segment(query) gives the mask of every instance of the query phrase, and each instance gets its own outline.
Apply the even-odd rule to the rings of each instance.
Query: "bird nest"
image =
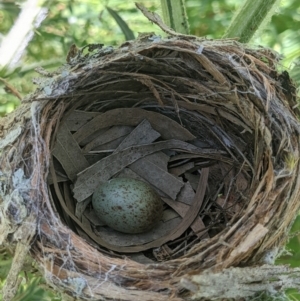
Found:
[[[282,246],[286,241],[288,231],[299,208],[299,125],[297,118],[295,89],[286,72],[277,72],[278,56],[268,49],[247,47],[232,40],[217,41],[182,37],[160,38],[152,33],[121,45],[118,49],[96,44],[80,49],[72,48],[66,65],[52,74],[40,69],[45,78],[36,80],[40,87],[14,112],[1,120],[1,175],[2,179],[1,202],[2,243],[20,239],[19,227],[29,215],[33,215],[36,234],[30,249],[31,257],[37,262],[49,285],[70,295],[86,300],[114,299],[123,300],[182,300],[192,297],[189,277],[207,270],[220,271],[232,266],[252,266],[263,260],[271,260],[268,252]],[[163,201],[163,216],[150,231],[136,234],[121,233],[101,222],[95,214],[91,199],[97,187],[114,178],[129,178],[146,182]]]

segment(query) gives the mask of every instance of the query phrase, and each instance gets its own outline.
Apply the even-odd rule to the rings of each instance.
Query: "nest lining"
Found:
[[[277,57],[269,50],[247,48],[233,41],[192,40],[173,38],[162,40],[147,37],[134,42],[127,42],[116,50],[109,48],[97,48],[85,55],[80,53],[42,85],[14,114],[17,124],[2,122],[2,132],[18,133],[7,137],[4,143],[1,165],[3,175],[11,175],[12,171],[23,170],[25,178],[30,179],[31,185],[27,190],[23,187],[20,193],[28,210],[38,213],[38,238],[32,246],[32,255],[40,264],[50,285],[59,287],[69,294],[88,300],[99,298],[131,300],[151,300],[155,298],[166,300],[173,296],[176,301],[193,294],[183,289],[181,280],[207,269],[219,270],[242,263],[249,265],[256,263],[263,257],[266,251],[282,245],[286,239],[286,234],[298,209],[299,185],[298,175],[299,125],[296,117],[295,100],[293,86],[284,73],[280,74],[276,71]],[[158,263],[142,264],[97,245],[85,236],[87,243],[67,227],[58,207],[54,196],[62,190],[58,187],[52,194],[48,192],[46,184],[49,170],[55,176],[55,168],[50,159],[60,130],[74,113],[107,112],[127,108],[137,108],[167,116],[187,129],[203,143],[208,143],[209,147],[222,152],[227,177],[215,178],[223,172],[220,167],[213,171],[207,185],[211,190],[220,186],[222,182],[238,198],[230,204],[239,206],[237,211],[230,209],[228,218],[222,209],[221,229],[210,234],[210,238],[199,240],[177,258]],[[18,225],[16,210],[2,215],[10,215],[11,224]],[[74,231],[84,235],[77,227],[73,225]],[[25,112],[23,120],[18,114]],[[28,200],[28,195],[32,196],[33,203]],[[212,158],[210,162],[222,162]],[[220,165],[212,164],[210,169]],[[13,232],[12,227],[6,233]],[[219,183],[215,188],[213,182]],[[20,132],[20,124],[24,130]]]
[[[217,220],[225,222],[230,220],[235,211],[241,211],[236,184],[239,183],[239,193],[247,189],[246,179],[242,174],[239,166],[234,167],[239,169],[239,175],[232,180],[233,191],[223,191],[224,179],[230,173],[234,173],[233,161],[224,155],[225,151],[221,149],[220,137],[216,139],[197,139],[188,129],[200,124],[203,132],[208,130],[200,120],[191,121],[198,116],[186,117],[187,113],[180,115],[186,124],[185,128],[171,120],[152,111],[136,108],[121,108],[108,111],[93,118],[90,122],[83,126],[72,136],[64,127],[59,131],[53,153],[66,167],[67,172],[71,181],[75,179],[73,191],[74,197],[67,202],[76,203],[76,211],[71,205],[68,211],[73,213],[83,222],[79,225],[84,228],[84,223],[82,219],[86,218],[90,220],[94,227],[100,226],[92,208],[85,209],[90,203],[90,195],[98,185],[113,176],[126,177],[147,181],[157,190],[166,204],[164,222],[159,224],[152,232],[133,236],[107,230],[103,227],[98,227],[96,231],[100,237],[95,241],[111,250],[119,252],[137,252],[149,249],[151,246],[159,247],[170,240],[174,241],[181,234],[171,235],[172,229],[171,225],[178,226],[181,220],[176,211],[184,218],[187,214],[188,208],[192,206],[191,213],[197,213],[196,208],[202,205],[206,182],[197,190],[198,183],[201,178],[197,173],[208,172],[204,167],[213,166],[208,181],[209,194],[201,211],[203,216],[194,222],[192,217],[187,216],[185,223],[190,219],[194,233],[186,233],[187,240],[194,238],[209,238],[217,229],[217,223],[213,221],[214,215],[218,216]],[[94,148],[91,166],[79,173],[77,179],[74,170],[74,166],[69,167],[69,159],[65,160],[69,152],[69,158],[73,154],[78,162],[76,168],[80,170],[85,166],[89,166],[89,149]],[[64,174],[61,192],[56,194],[68,195],[72,194],[65,181],[69,178]],[[87,140],[81,143],[84,149],[72,144],[74,138]],[[170,116],[175,115],[170,109],[165,108],[158,110]],[[140,152],[141,160],[128,156],[135,151]],[[137,142],[150,142],[161,139],[152,145],[136,145]],[[98,135],[89,142],[88,134],[93,132]],[[181,226],[177,228],[177,233],[184,233],[186,227]],[[139,124],[133,131],[128,124]],[[152,123],[162,135],[160,139],[160,134],[151,128]],[[167,152],[152,152],[158,147]],[[68,129],[73,126],[73,113],[70,117],[72,121],[69,125]],[[181,254],[180,249],[175,245],[176,254]],[[174,252],[170,249],[169,257],[174,258]],[[180,238],[181,244],[188,244],[184,239]],[[107,125],[118,124],[106,130]],[[192,145],[183,141],[194,140]],[[194,194],[203,193],[202,199]],[[76,115],[85,113],[82,111],[75,111]],[[202,149],[193,145],[201,143]],[[141,246],[130,247],[135,242]],[[205,229],[204,221],[208,225],[210,229]],[[74,148],[78,148],[78,153],[74,154]],[[106,237],[106,243],[99,240]],[[59,145],[64,145],[65,153]],[[162,138],[172,138],[171,140],[163,140]],[[133,149],[127,149],[132,143]],[[193,204],[194,198],[199,204]],[[202,137],[198,130],[197,137]],[[216,144],[220,149],[213,149]],[[145,156],[147,150],[151,155]],[[57,179],[57,175],[53,174],[53,178]],[[224,186],[229,185],[228,179]],[[216,132],[222,133],[221,128]],[[223,198],[218,197],[222,192]],[[85,158],[81,153],[85,151]],[[115,245],[110,244],[113,239]],[[112,146],[117,148],[111,151]],[[172,147],[178,150],[167,149]],[[109,170],[105,169],[109,165]],[[124,123],[128,125],[121,126]]]

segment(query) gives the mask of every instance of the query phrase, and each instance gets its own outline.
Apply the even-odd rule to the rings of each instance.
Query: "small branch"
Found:
[[[31,241],[35,233],[35,227],[36,227],[34,214],[32,214],[24,221],[22,226],[17,230],[18,233],[14,235],[21,238],[17,244],[14,256],[10,270],[6,279],[5,285],[2,290],[3,296],[3,301],[11,301],[16,294],[19,286],[22,279],[19,278],[19,273],[21,272],[26,259],[26,257],[30,249]]]
[[[244,2],[233,18],[233,19],[223,38],[239,38],[239,42],[245,43],[249,42],[256,32],[260,30],[269,22],[271,18],[274,13],[275,9],[279,4],[281,0],[245,0]]]
[[[0,66],[6,66],[10,69],[15,65],[25,50],[28,44],[33,36],[33,29],[39,27],[40,23],[43,21],[48,11],[40,7],[41,3],[37,0],[28,0],[22,4],[22,9],[15,23],[8,33],[4,38],[0,47]]]
[[[8,93],[10,93],[17,97],[20,100],[22,100],[22,96],[21,95],[15,87],[14,87],[10,84],[4,79],[0,77],[0,82],[3,82],[5,86],[5,91]]]
[[[232,299],[246,298],[260,292],[267,292],[271,294],[282,292],[289,288],[295,288],[299,290],[300,286],[299,280],[300,278],[300,268],[290,268],[287,266],[283,266],[263,265],[263,266],[239,268],[229,268],[217,273],[205,272],[201,274],[183,278],[181,281],[181,285],[193,293],[193,299],[203,298],[213,300],[221,297],[227,299]]]
[[[135,3],[136,7],[141,11],[148,20],[154,23],[160,27],[163,31],[172,36],[185,38],[186,39],[196,39],[197,37],[195,36],[179,33],[175,31],[164,23],[159,15],[153,12],[148,11],[145,6],[144,6],[140,3]]]

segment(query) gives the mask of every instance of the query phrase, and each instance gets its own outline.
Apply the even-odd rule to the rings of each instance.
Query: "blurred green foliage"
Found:
[[[300,265],[300,247],[299,249],[300,243],[300,216],[298,216],[295,221],[291,230],[290,234],[291,238],[286,246],[286,248],[287,252],[280,257],[277,261],[278,264],[288,264],[293,267],[299,267]]]
[[[14,301],[61,301],[61,297],[57,294],[55,294],[41,287],[42,282],[44,281],[39,277],[34,277],[36,276],[30,274],[25,276],[22,272],[20,276],[21,278],[22,276],[22,281],[17,293],[17,294],[13,300]],[[0,281],[0,290],[1,290],[5,282],[3,280],[2,284]],[[2,300],[2,295],[0,292],[0,300]]]
[[[19,288],[16,296],[12,301],[61,301],[59,294],[55,294],[49,291],[44,289],[40,286],[44,284],[44,280],[40,277],[38,277],[34,274],[30,273],[22,272],[19,277],[22,279],[21,284]],[[12,263],[12,255],[8,251],[4,249],[0,249],[0,300],[2,300],[2,296],[1,291],[5,283],[5,280],[7,276]]]
[[[65,59],[70,46],[75,43],[79,47],[92,43],[101,43],[115,46],[125,41],[124,28],[120,28],[117,18],[106,8],[107,6],[117,13],[137,38],[138,32],[154,32],[159,35],[165,35],[160,29],[151,23],[135,8],[134,1],[112,0],[65,0],[61,1],[55,0],[49,0],[42,3],[48,10],[48,16],[35,31],[33,38],[29,43],[21,59],[13,69],[0,68],[0,78],[4,78],[24,96],[34,90],[32,79],[39,76],[33,70],[40,66],[50,71],[65,63]],[[282,67],[286,67],[300,86],[300,28],[299,24],[300,18],[300,9],[299,0],[283,0],[268,26],[257,33],[252,43],[275,49],[283,55]],[[186,0],[187,15],[189,19],[191,34],[209,38],[218,38],[222,37],[241,1],[242,0]],[[24,275],[22,284],[14,301],[39,300],[51,301],[60,300],[57,296],[40,288],[42,280],[32,275]],[[24,1],[2,0],[0,4],[0,43],[5,35],[10,31],[20,12],[20,8]],[[291,255],[283,255],[277,263],[300,266],[300,236],[295,235],[286,247],[291,251]],[[18,99],[13,95],[6,92],[2,83],[0,81],[0,116],[12,111],[19,103]],[[0,252],[0,288],[2,288],[11,263],[11,256],[6,253]],[[159,0],[143,0],[142,3],[150,10],[162,15]],[[300,231],[300,218],[297,218],[292,233]],[[300,300],[299,295],[295,291],[291,290],[289,297],[296,300]]]

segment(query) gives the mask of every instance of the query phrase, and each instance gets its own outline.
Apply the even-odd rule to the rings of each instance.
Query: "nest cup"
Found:
[[[3,215],[9,221],[3,233],[13,233],[29,214],[36,216],[37,235],[31,246],[31,255],[36,261],[51,287],[85,300],[95,300],[100,298],[127,300],[182,300],[192,297],[194,292],[188,284],[191,275],[201,273],[206,270],[219,271],[232,266],[250,266],[273,259],[268,257],[269,252],[282,246],[299,207],[299,125],[297,118],[295,89],[286,72],[277,72],[278,57],[272,51],[262,48],[252,49],[231,40],[215,41],[172,37],[165,40],[149,33],[136,41],[127,42],[116,49],[94,45],[74,52],[68,58],[68,64],[41,81],[36,93],[26,98],[20,108],[1,121],[3,135],[8,137],[2,145],[1,172],[8,183],[3,197]],[[159,194],[164,203],[164,219],[150,232],[134,235],[121,234],[96,221],[90,199],[93,192],[100,183],[116,177],[136,178],[146,182]],[[18,194],[13,201],[6,197],[17,189]]]

